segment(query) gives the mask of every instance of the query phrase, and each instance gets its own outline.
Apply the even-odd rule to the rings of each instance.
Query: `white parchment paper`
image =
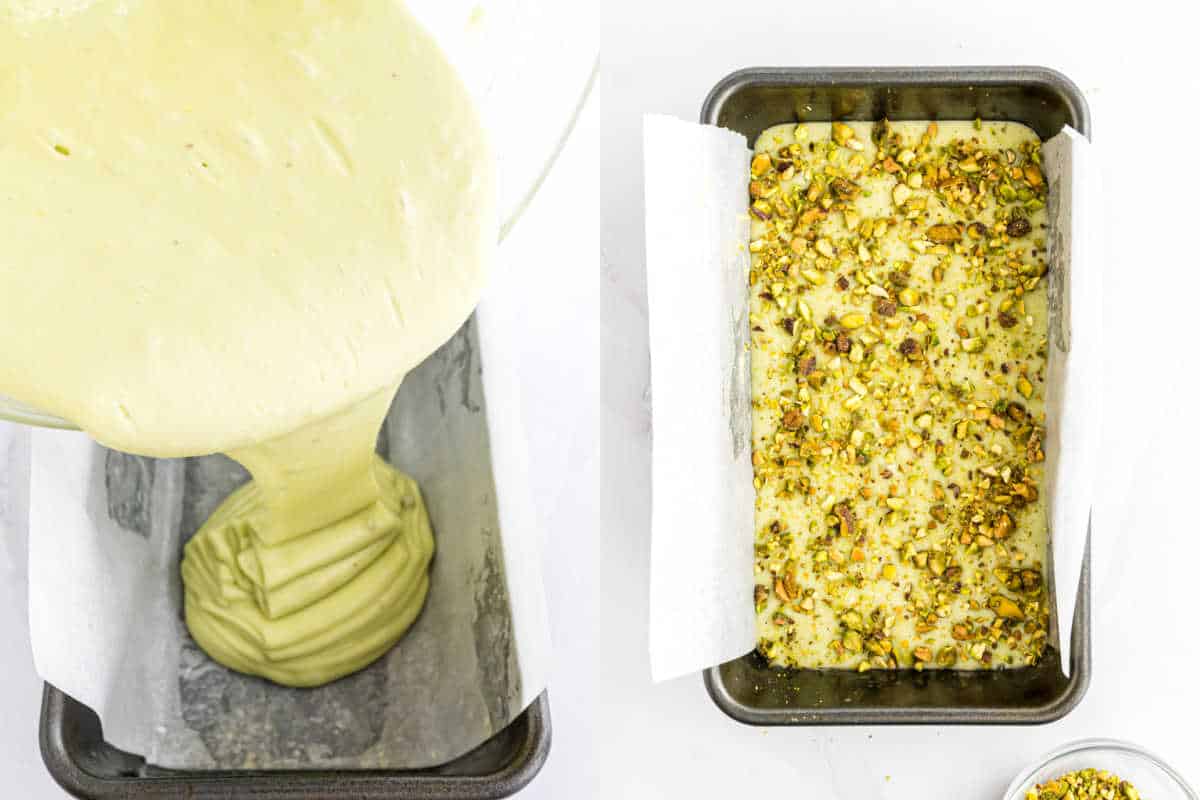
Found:
[[[647,116],[644,131],[647,269],[652,382],[652,535],[650,653],[654,680],[670,679],[744,655],[756,646],[753,600],[754,492],[750,453],[750,404],[747,273],[749,268],[747,197],[749,144],[740,133],[660,116]],[[1087,227],[1093,193],[1088,141],[1069,127],[1044,144],[1043,157],[1050,188],[1050,350],[1048,360],[1046,467],[1056,616],[1052,617],[1052,638],[1069,643],[1093,495],[1100,398],[1094,390],[1100,376],[1100,272]],[[1070,673],[1069,655],[1062,665]]]
[[[740,656],[755,646],[752,593],[754,496],[750,441],[749,335],[747,293],[749,220],[746,202],[750,154],[741,134],[651,115],[645,119],[645,169],[647,268],[652,396],[652,525],[650,631],[652,672],[656,679],[665,679]]]
[[[1057,630],[1065,673],[1070,676],[1069,644],[1077,598],[1076,590],[1087,544],[1096,478],[1103,395],[1097,390],[1102,378],[1102,270],[1089,225],[1094,218],[1091,210],[1097,196],[1096,171],[1090,164],[1092,153],[1088,139],[1068,127],[1044,143],[1042,152],[1049,188],[1049,348],[1046,383],[1047,393],[1046,490],[1048,494],[1053,576],[1051,586],[1055,593]]]

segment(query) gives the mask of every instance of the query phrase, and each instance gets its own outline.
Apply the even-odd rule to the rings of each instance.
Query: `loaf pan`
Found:
[[[955,724],[1041,724],[1061,718],[1079,703],[1087,688],[1091,671],[1090,545],[1084,556],[1069,652],[1071,676],[1064,675],[1061,650],[1048,648],[1036,666],[1000,671],[909,670],[856,672],[848,670],[774,669],[757,651],[705,671],[704,680],[712,700],[731,718],[750,725]],[[1078,88],[1062,74],[1039,67],[897,68],[750,68],[732,73],[713,87],[702,108],[701,121],[743,133],[752,143],[761,132],[775,124],[840,120],[1008,120],[1026,124],[1046,140],[1068,125],[1090,138],[1090,120],[1086,102]]]
[[[511,796],[530,782],[543,766],[549,751],[551,734],[547,699],[544,693],[503,730],[475,750],[447,764],[424,770],[204,771],[167,770],[149,765],[141,758],[119,750],[105,742],[97,714],[49,684],[45,685],[40,723],[40,745],[45,764],[56,781],[74,796],[91,800],[164,800],[184,797],[194,800],[238,799],[275,800],[489,800]]]

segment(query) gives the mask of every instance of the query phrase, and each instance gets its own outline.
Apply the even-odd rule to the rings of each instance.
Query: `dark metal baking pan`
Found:
[[[763,725],[928,724],[1041,724],[1061,718],[1077,705],[1087,688],[1091,673],[1090,545],[1081,571],[1070,649],[1071,677],[1064,675],[1061,651],[1050,647],[1036,666],[1002,671],[872,671],[776,669],[755,652],[705,671],[704,680],[711,698],[722,711],[744,724]],[[753,141],[767,127],[786,122],[844,120],[1009,120],[1027,124],[1046,140],[1067,125],[1090,137],[1090,121],[1086,101],[1077,87],[1059,72],[1037,67],[897,68],[751,68],[732,73],[713,87],[702,108],[700,121],[738,131]]]
[[[54,687],[46,683],[41,713],[40,740],[42,755],[49,772],[61,786],[76,797],[100,800],[164,800],[185,797],[194,800],[227,800],[247,798],[258,800],[446,800],[489,800],[511,796],[528,784],[542,767],[548,755],[551,737],[548,704],[545,692],[503,730],[475,750],[447,764],[422,770],[204,771],[167,770],[149,765],[140,757],[116,749],[105,741],[97,714]]]

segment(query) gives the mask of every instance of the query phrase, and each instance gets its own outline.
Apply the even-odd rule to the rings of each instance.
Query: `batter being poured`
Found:
[[[106,446],[159,458],[225,452],[247,467],[254,479],[225,501],[187,546],[183,566],[186,619],[196,641],[221,664],[289,685],[319,685],[370,664],[402,636],[423,605],[434,541],[417,485],[374,455],[377,432],[401,378],[459,328],[479,300],[496,234],[493,163],[475,107],[449,62],[397,1],[196,0],[192,2],[0,0],[0,317],[6,344],[0,348],[0,392],[73,421]]]

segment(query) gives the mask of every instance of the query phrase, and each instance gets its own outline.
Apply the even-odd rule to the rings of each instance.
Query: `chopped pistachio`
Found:
[[[751,174],[757,177],[765,174],[771,167],[771,158],[767,153],[756,153],[751,162]]]
[[[1025,800],[1141,800],[1140,792],[1129,782],[1106,770],[1091,768],[1085,768],[1070,772],[1045,782],[1026,792]]]
[[[987,669],[1033,665],[1046,648],[1050,605],[1045,595],[1044,405],[1035,388],[1045,379],[1047,185],[1033,136],[1019,126],[987,125],[841,122],[790,126],[759,138],[751,163],[750,304],[754,483],[757,495],[755,578],[761,652],[777,666],[858,669]]]
[[[840,122],[834,122],[832,125],[832,137],[839,145],[844,146],[855,137],[853,129],[849,126]]]

